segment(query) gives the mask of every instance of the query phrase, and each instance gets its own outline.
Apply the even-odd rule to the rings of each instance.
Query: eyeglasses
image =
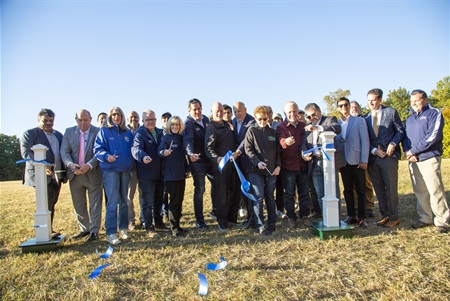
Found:
[[[139,117],[137,116],[130,116],[130,120],[131,119],[135,118],[133,119],[139,119]]]
[[[306,115],[305,118],[308,119],[312,119],[310,118],[315,117],[319,116],[315,113],[314,113],[310,115]]]
[[[111,116],[116,117],[116,116],[120,117],[123,115],[120,113],[112,113]]]
[[[266,121],[269,119],[266,117],[264,118],[257,118],[257,121]]]
[[[154,122],[158,119],[154,118],[148,118],[143,120],[146,122]]]
[[[340,108],[344,107],[348,107],[348,103],[344,103],[346,104],[339,104],[338,107]]]

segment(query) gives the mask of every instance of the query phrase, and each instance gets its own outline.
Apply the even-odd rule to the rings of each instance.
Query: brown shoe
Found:
[[[399,220],[391,220],[393,221],[389,221],[383,225],[385,226],[383,227],[393,227],[398,225],[399,224]]]
[[[376,222],[376,225],[379,226],[383,226],[387,223],[389,222],[389,217],[385,217],[380,220]]]

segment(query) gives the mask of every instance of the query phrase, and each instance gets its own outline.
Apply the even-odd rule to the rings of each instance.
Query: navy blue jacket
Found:
[[[442,155],[443,149],[442,141],[443,139],[443,135],[444,119],[442,113],[437,109],[429,105],[425,105],[419,113],[412,111],[411,115],[407,118],[405,127],[406,133],[405,137],[403,140],[403,148],[404,152],[411,151],[412,154],[418,156],[419,161],[423,161],[430,158]]]
[[[156,140],[154,137],[144,126],[140,126],[136,132],[132,148],[132,154],[136,162],[137,176],[140,181],[151,180],[161,180],[162,164],[162,160],[158,153],[158,148],[161,143],[163,135],[163,130],[155,127],[156,135]],[[143,157],[149,156],[152,160],[151,162],[147,164],[143,163]]]
[[[186,175],[187,169],[186,159],[185,154],[185,150],[183,144],[183,137],[178,134],[167,134],[163,136],[162,141],[158,149],[159,156],[163,159],[163,167],[164,181],[177,181],[184,180]],[[170,156],[164,157],[164,150],[171,148],[172,152]]]
[[[183,133],[183,139],[186,151],[189,161],[190,161],[189,155],[201,153],[200,158],[201,159],[193,163],[194,164],[198,163],[209,164],[209,160],[206,156],[204,149],[205,137],[206,128],[207,128],[210,122],[208,118],[203,115],[202,119],[204,127],[197,123],[194,118],[189,115],[185,121],[185,129]]]

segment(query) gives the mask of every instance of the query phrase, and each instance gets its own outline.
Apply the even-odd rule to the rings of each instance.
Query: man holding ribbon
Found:
[[[228,160],[220,171],[219,164],[222,161],[223,157],[227,155],[228,151],[236,149],[236,144],[233,133],[227,122],[223,122],[223,107],[221,103],[217,102],[211,107],[212,121],[206,130],[205,151],[207,157],[211,160],[214,174],[214,187],[213,204],[216,209],[216,213],[219,230],[223,232],[227,231],[228,222],[237,223],[239,204],[238,190],[235,184],[236,173],[232,164],[228,164]],[[237,157],[237,153],[233,153],[233,157]]]

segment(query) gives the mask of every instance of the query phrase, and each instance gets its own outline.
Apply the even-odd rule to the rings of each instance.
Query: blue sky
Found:
[[[76,111],[82,108],[88,109],[95,119],[98,113],[119,105],[127,114],[131,109],[140,113],[146,109],[153,109],[158,117],[167,110],[185,119],[187,113],[186,102],[194,96],[203,102],[203,113],[208,115],[213,102],[218,101],[232,105],[235,101],[244,101],[250,113],[258,104],[271,105],[275,112],[281,112],[285,101],[294,100],[303,108],[308,102],[316,102],[324,108],[323,97],[340,88],[351,90],[351,98],[367,106],[366,91],[375,87],[383,89],[386,95],[391,90],[404,87],[408,90],[420,88],[430,92],[442,78],[450,74],[449,49],[449,0],[398,1],[135,1],[3,1],[1,6],[1,133],[21,136],[24,131],[37,125],[36,113],[45,106],[56,112],[55,129],[62,131],[75,124],[74,117]]]

